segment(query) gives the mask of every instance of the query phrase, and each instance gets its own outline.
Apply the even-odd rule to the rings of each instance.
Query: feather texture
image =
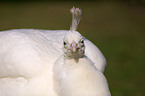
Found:
[[[3,31],[0,32],[0,46],[1,44],[0,51],[0,96],[100,96],[101,92],[105,92],[103,96],[110,96],[107,88],[107,82],[103,74],[106,64],[106,60],[100,50],[90,41],[85,38],[79,33],[76,30],[81,18],[81,10],[73,7],[71,11],[72,15],[72,23],[71,30],[45,30],[23,29],[19,29]],[[79,61],[75,60],[75,61],[68,60],[62,61],[65,59],[63,54],[67,54],[71,52],[70,56],[77,57],[78,58],[83,57]],[[94,91],[96,87],[99,92],[98,95],[95,93],[89,94]],[[88,86],[89,90],[82,94],[82,91],[85,91]],[[97,88],[96,86],[102,86],[101,88]],[[64,85],[59,86],[61,82]],[[82,83],[81,80],[85,80]],[[92,87],[94,81],[94,87]],[[54,84],[56,90],[54,90]],[[73,86],[70,85],[72,82]],[[79,79],[78,77],[82,75]],[[85,53],[85,58],[84,56]],[[94,76],[94,80],[93,79]]]
[[[73,7],[70,11],[72,15],[72,24],[71,28],[70,28],[72,32],[77,30],[78,25],[81,19],[81,15],[82,13],[81,9]]]
[[[1,31],[0,34],[0,46],[1,44],[0,51],[0,96],[56,96],[56,95],[53,89],[53,81],[52,77],[53,73],[52,68],[53,68],[53,64],[57,59],[59,57],[63,54],[62,48],[63,42],[64,37],[69,30],[53,30],[55,31],[49,30],[44,30],[24,29],[14,29],[16,30]],[[84,38],[85,47],[86,47],[85,52],[86,56],[90,58],[94,63],[97,69],[101,71],[105,68],[106,62],[104,57],[100,50],[92,43],[88,40]],[[97,66],[102,66],[100,67],[97,68]],[[90,51],[90,50],[94,50],[95,51]]]
[[[58,96],[111,96],[109,90],[107,81],[104,75],[99,71],[95,68],[94,64],[89,58],[85,57],[81,58],[77,61],[74,59],[68,59],[63,55],[55,62],[54,67],[54,84],[56,92]]]

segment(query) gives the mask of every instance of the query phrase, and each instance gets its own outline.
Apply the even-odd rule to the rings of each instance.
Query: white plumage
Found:
[[[79,58],[79,60],[74,59],[71,59],[63,55],[55,62],[54,69],[54,87],[56,92],[58,96],[111,96],[109,90],[107,81],[103,74],[95,68],[94,64],[89,58],[85,57]]]
[[[95,66],[93,61],[91,61],[91,59],[85,55],[85,47],[84,40],[80,33],[79,33],[75,31],[77,26],[76,24],[75,28],[72,23],[72,30],[66,34],[63,40],[64,44],[63,47],[63,51],[64,53],[58,58],[54,64],[53,72],[54,88],[58,96],[111,96],[109,90],[107,81],[102,72],[99,71]],[[80,17],[81,11],[80,9],[76,8],[72,8],[73,20],[76,20],[77,24],[78,24],[80,19],[79,18],[75,19],[77,18],[75,17]]]
[[[71,31],[63,30],[45,30],[23,29],[14,29],[16,30],[1,31],[0,34],[0,96],[57,96],[57,95],[53,88],[55,83],[56,83],[53,79],[53,72],[54,62],[64,53],[62,49],[63,45],[63,40],[65,36],[65,34],[70,32]],[[89,57],[89,58],[95,66],[93,70],[97,70],[96,72],[100,73],[101,78],[105,78],[101,72],[105,72],[104,71],[106,65],[106,61],[103,55],[99,49],[92,43],[88,40],[84,38],[85,52],[85,56]],[[84,71],[86,67],[84,65]],[[102,82],[107,82],[105,81],[99,81]],[[83,62],[88,62],[87,60]],[[108,96],[106,95],[101,95],[104,96]],[[79,67],[77,68],[81,68],[81,66]],[[70,96],[72,95],[68,95],[66,96]],[[73,95],[71,96],[75,96],[77,95]],[[107,79],[102,79],[105,80]],[[108,83],[103,83],[106,84]]]

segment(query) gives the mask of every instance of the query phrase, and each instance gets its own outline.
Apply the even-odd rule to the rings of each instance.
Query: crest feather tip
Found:
[[[71,31],[76,31],[79,23],[81,19],[82,10],[78,8],[76,8],[73,6],[74,7],[70,9],[70,11],[72,15],[72,24],[70,28]]]

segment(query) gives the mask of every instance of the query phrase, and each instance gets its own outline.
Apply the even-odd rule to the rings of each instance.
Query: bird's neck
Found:
[[[64,60],[63,64],[67,66],[73,66],[71,67],[75,66],[73,67],[78,66],[76,67],[81,66],[85,66],[83,65],[87,66],[91,66],[95,68],[96,69],[93,61],[88,58],[88,57],[84,55],[82,58],[71,58],[64,56],[64,58],[63,62]]]
[[[78,63],[78,61],[85,57],[86,56],[73,56],[75,55],[70,56],[64,55],[64,56],[65,61],[69,61],[73,62],[71,61]]]

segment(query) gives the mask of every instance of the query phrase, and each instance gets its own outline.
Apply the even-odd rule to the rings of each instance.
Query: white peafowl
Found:
[[[111,96],[110,93],[108,86],[107,80],[106,79],[102,72],[101,72],[95,67],[94,63],[89,57],[84,54],[85,52],[84,36],[83,38],[80,33],[76,32],[77,26],[79,23],[81,14],[81,10],[77,8],[72,8],[71,13],[72,11],[73,19],[72,24],[71,31],[67,33],[66,34],[63,40],[64,43],[63,48],[63,52],[64,52],[56,61],[54,65],[53,71],[54,83],[54,88],[58,96]]]
[[[69,33],[75,29],[73,28],[77,28],[77,25],[72,27],[71,31],[67,30],[45,30],[23,29],[19,29],[3,31],[0,32],[0,96],[57,96],[56,92],[54,90],[54,85],[56,81],[53,80],[53,69],[54,63],[61,55],[65,53],[68,57],[72,57],[69,51],[64,49],[64,52],[62,49],[62,44],[63,40],[67,39],[69,35]],[[76,55],[72,55],[80,59],[80,56],[82,56],[86,58],[92,62],[91,64],[94,64],[93,70],[91,70],[99,73],[101,77],[103,76],[101,72],[104,72],[106,64],[106,61],[103,55],[99,49],[90,41],[83,37],[76,31],[73,31],[74,35],[79,36],[82,38],[80,42],[80,44],[86,45],[81,50],[86,52],[77,56]],[[77,41],[79,40],[78,37],[74,37],[74,40]],[[73,18],[73,22],[75,25],[75,18]],[[90,63],[91,62],[86,61],[89,65]],[[68,41],[63,44],[70,42],[72,41]],[[73,45],[75,48],[75,41]],[[84,58],[81,58],[78,62]],[[64,46],[68,46],[68,43],[67,45]],[[105,82],[104,85],[106,84]]]

